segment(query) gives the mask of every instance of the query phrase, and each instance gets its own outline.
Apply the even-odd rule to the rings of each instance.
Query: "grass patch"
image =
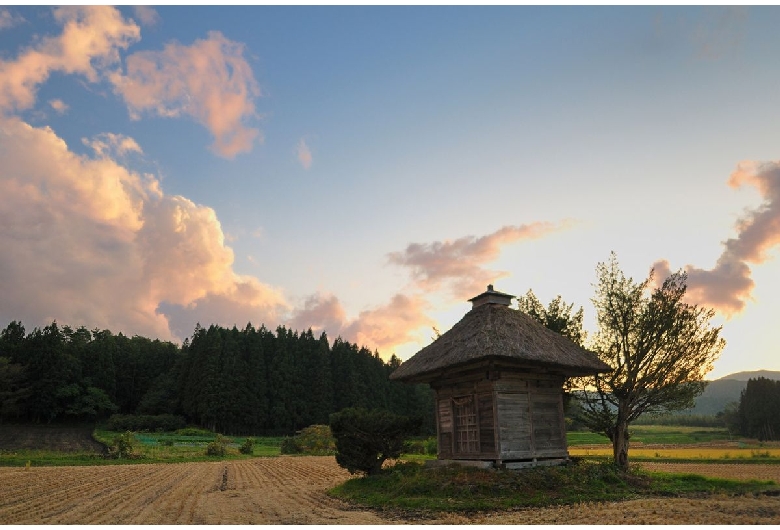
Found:
[[[735,440],[733,436],[725,428],[705,427],[670,426],[649,425],[631,425],[629,429],[631,436],[631,442],[640,442],[646,444],[677,444],[681,445],[710,442]],[[609,440],[606,436],[596,433],[581,431],[567,432],[567,442],[570,447],[579,445],[610,444]]]
[[[569,466],[536,468],[519,471],[498,471],[459,467],[429,468],[414,462],[399,463],[379,476],[354,478],[332,489],[329,493],[338,498],[370,508],[427,511],[481,511],[590,502],[616,501],[644,496],[712,493],[745,494],[777,489],[773,482],[746,482],[706,478],[694,475],[674,475],[633,470],[625,474],[608,462],[580,461]]]
[[[136,457],[131,460],[135,462],[174,462],[207,461],[265,456],[279,456],[283,437],[227,437],[226,452],[225,456],[207,456],[205,452],[208,445],[216,440],[218,434],[207,431],[193,430],[181,430],[170,433],[135,433],[136,444],[135,449]],[[110,445],[113,439],[118,433],[111,431],[96,429],[93,436],[99,442]],[[251,453],[242,454],[239,449],[245,442],[247,438],[252,438],[254,442],[251,449]]]
[[[251,453],[243,454],[239,450],[248,437],[229,437],[225,456],[206,456],[206,449],[208,444],[215,441],[217,434],[206,430],[189,428],[167,433],[134,433],[133,456],[129,458],[109,459],[97,451],[66,452],[53,450],[25,449],[0,450],[0,466],[25,467],[29,461],[31,467],[50,466],[111,465],[133,463],[176,463],[279,456],[283,437],[251,437],[254,441],[251,447]],[[111,446],[116,436],[123,433],[96,428],[92,435],[95,440],[107,447]]]
[[[101,454],[92,452],[66,452],[49,450],[29,449],[20,449],[18,450],[0,450],[0,466],[7,467],[27,467],[27,463],[29,462],[30,467],[45,466],[68,466],[101,465],[119,462],[104,459]]]

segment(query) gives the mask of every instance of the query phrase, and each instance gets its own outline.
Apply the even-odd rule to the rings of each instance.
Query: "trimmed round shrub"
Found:
[[[398,458],[403,450],[405,438],[417,431],[423,422],[418,418],[410,418],[394,414],[388,411],[377,409],[369,411],[362,409],[348,408],[330,415],[330,426],[336,441],[336,462],[353,474],[361,472],[371,476],[381,472],[382,464],[388,459]]]

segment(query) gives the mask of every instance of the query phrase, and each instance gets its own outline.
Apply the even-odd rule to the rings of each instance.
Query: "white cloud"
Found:
[[[106,146],[99,146],[97,158],[76,155],[50,128],[35,128],[15,118],[0,120],[0,159],[4,160],[0,178],[0,247],[0,290],[3,294],[0,320],[21,319],[25,324],[39,326],[55,318],[62,322],[168,339],[189,336],[197,319],[214,323],[257,321],[275,318],[288,307],[278,291],[251,277],[237,275],[233,270],[234,251],[225,244],[222,228],[213,210],[182,197],[163,194],[156,178],[131,172],[111,158],[111,150],[128,149],[128,138],[120,135],[101,135]]]

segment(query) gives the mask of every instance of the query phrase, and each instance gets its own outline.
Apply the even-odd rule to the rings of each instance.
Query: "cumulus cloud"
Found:
[[[212,149],[221,156],[229,158],[252,149],[254,141],[260,138],[260,130],[246,126],[245,121],[256,116],[254,98],[261,94],[249,65],[243,57],[244,45],[226,39],[220,32],[208,32],[208,38],[197,40],[189,47],[174,42],[166,45],[163,51],[146,51],[128,55],[126,75],[116,72],[110,78],[117,92],[125,99],[132,117],[138,118],[146,112],[166,117],[190,116],[208,129],[215,138]]]
[[[119,155],[141,151],[137,143],[127,136],[105,133],[84,142],[95,150],[94,156],[77,155],[48,127],[36,128],[16,118],[0,119],[0,157],[4,162],[0,183],[0,288],[3,295],[0,320],[20,319],[30,326],[41,326],[53,320],[167,339],[182,339],[191,333],[196,323],[244,326],[248,321],[256,325],[289,322],[294,329],[313,329],[385,352],[401,344],[424,341],[421,331],[434,325],[425,295],[446,281],[485,281],[481,266],[497,256],[502,245],[521,239],[539,237],[561,227],[545,223],[503,228],[490,235],[409,247],[392,259],[411,268],[415,277],[411,285],[385,303],[371,307],[350,318],[336,295],[318,293],[293,309],[280,291],[252,277],[234,273],[234,256],[214,210],[183,197],[165,194],[155,176],[135,173],[116,161]],[[485,287],[481,284],[467,295]]]
[[[296,151],[298,160],[302,167],[307,170],[311,167],[312,161],[312,156],[311,151],[305,140],[306,139],[301,139],[296,147]]]
[[[81,143],[93,149],[97,156],[102,157],[106,156],[117,157],[115,156],[123,157],[130,153],[135,153],[142,154],[143,152],[141,148],[133,138],[124,135],[112,133],[102,133],[90,139],[83,138]]]
[[[410,296],[403,294],[397,294],[386,304],[377,308],[360,312],[357,318],[346,327],[343,334],[346,338],[361,345],[365,344],[371,348],[386,351],[394,346],[412,342],[421,342],[423,338],[417,331],[423,327],[431,328],[436,322],[425,314],[425,310],[429,308],[429,304],[420,296]]]
[[[44,37],[34,46],[23,51],[16,60],[8,61],[0,60],[0,111],[6,113],[29,108],[34,105],[37,87],[47,79],[52,72],[83,75],[91,82],[97,82],[101,74],[120,61],[119,52],[140,39],[140,28],[134,23],[125,19],[116,8],[101,6],[70,6],[53,9],[54,19],[64,27],[61,35],[54,37]]]
[[[11,11],[6,8],[0,8],[0,30],[7,29],[14,27],[24,22],[25,20],[24,18],[11,12]]]
[[[20,319],[28,325],[42,325],[55,318],[63,322],[168,339],[188,336],[197,321],[232,324],[269,319],[288,309],[279,292],[254,278],[237,275],[233,270],[233,250],[225,245],[223,232],[213,210],[178,196],[164,195],[155,177],[134,173],[113,160],[105,149],[93,157],[75,155],[49,127],[35,128],[16,118],[0,119],[0,159],[4,160],[0,180],[0,287],[3,296],[0,319]],[[127,137],[105,135],[103,140],[120,146],[127,145]]]
[[[423,339],[418,332],[421,328],[435,326],[435,321],[424,313],[430,307],[423,297],[397,294],[387,303],[374,308],[361,311],[355,319],[348,319],[344,307],[335,295],[318,293],[308,298],[302,307],[294,311],[289,325],[294,329],[311,329],[318,333],[324,331],[331,337],[340,336],[344,339],[367,347],[385,352],[395,346],[411,342],[419,342]]]
[[[154,26],[160,21],[160,17],[156,10],[149,6],[134,6],[133,9],[134,16],[138,19],[141,24],[148,27]]]
[[[206,39],[197,40],[190,46],[170,42],[162,51],[146,51],[127,55],[123,72],[120,52],[140,40],[140,28],[132,19],[125,19],[116,8],[104,6],[69,6],[53,9],[53,16],[63,29],[59,36],[42,38],[33,46],[23,50],[15,60],[0,60],[0,113],[8,115],[34,106],[38,87],[54,72],[81,75],[92,84],[108,80],[128,106],[131,117],[138,119],[145,113],[166,117],[189,116],[208,129],[215,139],[211,147],[219,156],[231,158],[240,153],[251,150],[255,141],[261,140],[260,131],[247,125],[248,120],[256,117],[254,99],[260,96],[260,89],[244,56],[244,45],[226,39],[220,32],[210,32]],[[136,8],[134,15],[146,25],[154,23],[158,17],[152,8]],[[0,12],[0,24],[11,24],[15,19],[6,9]],[[60,100],[52,100],[52,107],[60,113],[68,108]]]
[[[493,233],[482,237],[468,236],[454,240],[438,241],[431,243],[411,243],[403,252],[393,252],[388,255],[390,263],[409,267],[414,281],[418,287],[426,291],[437,290],[448,284],[454,298],[468,297],[484,290],[486,285],[509,275],[508,272],[487,270],[482,266],[497,259],[503,245],[521,240],[536,239],[568,227],[570,223],[537,222],[518,226],[505,226]]]
[[[280,322],[289,307],[279,291],[260,282],[255,278],[247,276],[236,276],[225,291],[220,293],[211,292],[187,304],[178,304],[162,303],[157,311],[166,317],[172,334],[177,337],[185,337],[191,335],[196,322],[206,326],[213,324],[229,327],[235,325],[242,329],[248,322],[256,325]]]
[[[292,329],[306,329],[310,328],[317,333],[324,331],[333,337],[338,336],[342,333],[347,323],[347,316],[346,311],[336,296],[331,294],[316,293],[305,300],[303,306],[295,309],[291,316],[289,324]]]
[[[780,244],[780,161],[762,163],[747,161],[740,163],[728,181],[730,187],[754,186],[761,194],[764,202],[758,207],[747,211],[736,225],[737,237],[729,239],[723,243],[724,249],[714,268],[709,270],[687,265],[685,269],[688,275],[688,297],[692,302],[712,306],[725,315],[732,315],[743,310],[754,286],[749,264],[759,264],[768,259],[768,252]],[[659,282],[669,275],[671,269],[667,260],[660,260],[654,264]]]
[[[59,114],[65,114],[69,108],[69,106],[59,99],[53,99],[49,100],[49,104],[52,109]]]

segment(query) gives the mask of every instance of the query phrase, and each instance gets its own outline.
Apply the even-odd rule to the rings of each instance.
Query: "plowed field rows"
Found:
[[[411,522],[399,515],[391,516],[353,509],[327,496],[324,491],[349,478],[348,473],[336,465],[334,457],[279,457],[226,462],[75,467],[0,468],[0,524],[382,524]],[[656,499],[503,512],[468,516],[445,514],[434,520],[417,520],[413,522],[504,524],[535,523],[539,524],[656,523],[681,524],[710,523],[780,523],[780,499],[776,497],[711,498],[702,499]],[[762,478],[780,481],[778,466],[766,466],[733,464],[703,465],[693,469],[694,464],[654,464],[647,468],[746,478]]]
[[[641,462],[641,468],[650,471],[658,471],[674,473],[690,473],[707,477],[724,478],[739,480],[772,480],[780,485],[780,465],[740,464],[735,463],[711,464],[683,463],[667,463]]]

